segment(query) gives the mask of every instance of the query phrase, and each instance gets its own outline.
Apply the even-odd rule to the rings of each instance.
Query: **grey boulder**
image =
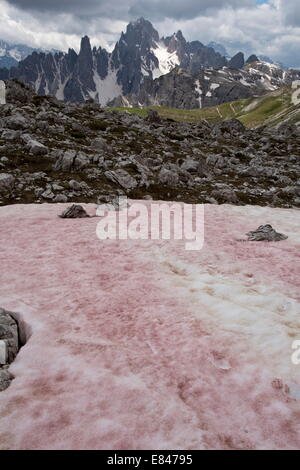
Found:
[[[73,205],[66,209],[59,217],[64,218],[85,218],[89,217],[89,216],[83,207],[79,205],[73,204]]]
[[[271,225],[267,224],[268,225],[263,225],[259,226],[257,230],[248,232],[246,235],[248,236],[248,241],[276,241],[274,242],[285,240],[289,237],[285,235],[277,232],[276,232]]]

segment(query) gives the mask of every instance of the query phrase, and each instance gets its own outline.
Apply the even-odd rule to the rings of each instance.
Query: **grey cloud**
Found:
[[[206,14],[209,10],[230,7],[236,8],[239,7],[255,7],[255,2],[252,0],[171,0],[126,0],[122,2],[118,0],[49,0],[7,0],[9,4],[22,9],[32,11],[43,13],[47,12],[60,13],[70,13],[77,16],[92,16],[96,14],[107,18],[116,19],[136,18],[142,16],[151,20],[162,21],[166,18],[181,19],[190,19],[202,14]]]
[[[280,8],[282,12],[284,17],[285,23],[291,26],[300,26],[300,15],[299,0],[281,0],[280,4]]]
[[[232,8],[240,7],[255,6],[253,0],[184,0],[186,1],[178,0],[140,0],[135,2],[135,3],[129,10],[131,17],[138,17],[143,16],[151,20],[161,21],[166,18],[169,18],[179,20],[185,20],[192,19],[201,15],[207,14],[213,10],[229,7],[234,7]]]
[[[96,15],[100,18],[102,17],[114,19],[124,19],[124,15],[128,17],[128,10],[130,7],[133,0],[127,0],[127,2],[121,2],[118,0],[44,0],[7,0],[7,3],[22,10],[32,12],[36,14],[43,14],[47,13],[54,14],[61,14],[65,13],[75,16],[90,18],[94,17]]]

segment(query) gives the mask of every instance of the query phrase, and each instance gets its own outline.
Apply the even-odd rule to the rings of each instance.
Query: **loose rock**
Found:
[[[90,217],[82,206],[80,205],[73,204],[73,205],[66,209],[59,217],[64,218],[85,218]]]
[[[289,237],[285,235],[277,232],[276,232],[271,225],[267,224],[267,225],[260,225],[256,231],[251,231],[246,234],[248,236],[248,240],[251,241],[276,241],[274,242],[285,240]]]

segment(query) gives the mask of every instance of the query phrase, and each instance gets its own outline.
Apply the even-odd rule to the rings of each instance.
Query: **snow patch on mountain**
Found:
[[[200,81],[198,80],[196,80],[195,83],[196,87],[195,85],[195,90],[198,95],[199,104],[199,108],[202,108],[202,98],[203,92],[200,85]]]
[[[153,70],[153,79],[159,78],[160,76],[169,73],[173,69],[180,64],[180,61],[176,51],[172,52],[173,53],[169,52],[167,47],[161,42],[154,45],[157,46],[152,48],[151,51],[157,58],[159,62],[159,67]]]
[[[299,80],[292,82],[292,89],[294,89],[295,90],[292,95],[291,100],[293,104],[293,105],[298,106],[296,105],[300,104],[300,80]]]
[[[103,106],[113,99],[122,94],[122,87],[118,84],[117,77],[117,70],[112,70],[110,66],[107,76],[103,80],[95,69],[93,78],[96,88],[96,92],[89,92],[90,96],[94,99],[98,98],[99,103]]]

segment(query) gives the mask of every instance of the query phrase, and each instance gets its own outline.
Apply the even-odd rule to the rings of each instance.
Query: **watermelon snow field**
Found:
[[[292,209],[277,209],[254,206],[205,205],[205,242],[201,251],[185,251],[183,241],[148,240],[100,241],[95,234],[99,218],[63,219],[56,217],[68,206],[63,204],[38,205],[14,205],[0,208],[0,228],[1,238],[0,307],[13,312],[26,333],[27,341],[10,367],[14,379],[6,390],[0,393],[0,449],[300,449],[300,366],[293,360],[293,344],[300,339],[300,290],[299,238],[300,212]],[[276,230],[289,236],[281,242],[245,242],[245,233],[265,223],[271,223]],[[88,203],[85,207],[89,214],[95,214],[96,206]]]

